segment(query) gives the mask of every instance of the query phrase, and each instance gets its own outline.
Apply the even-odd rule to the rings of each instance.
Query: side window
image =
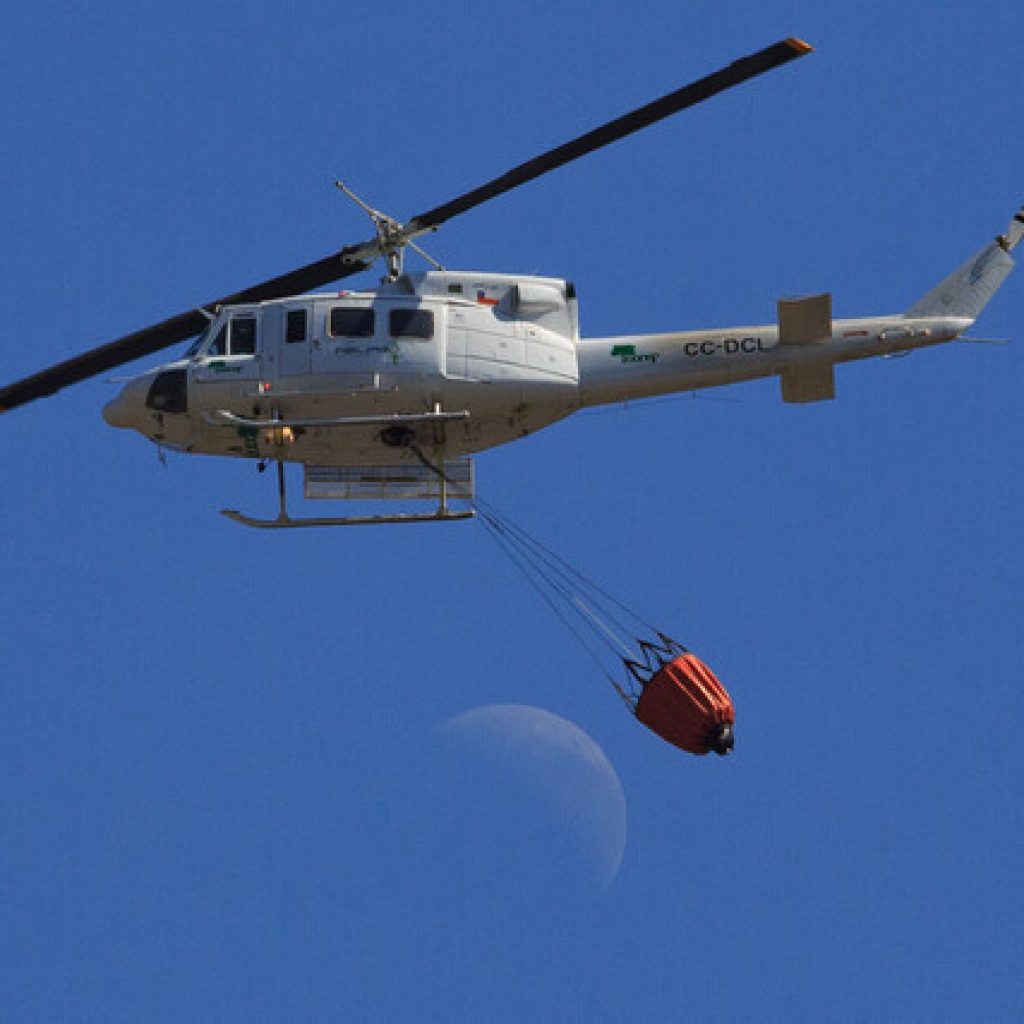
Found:
[[[286,334],[286,343],[290,343],[303,342],[307,340],[307,314],[305,309],[297,309],[287,311]]]
[[[256,350],[256,317],[236,317],[231,320],[230,349],[230,355],[254,355]]]
[[[364,307],[333,307],[330,312],[330,333],[332,337],[365,338],[373,337],[375,330],[375,318],[373,309]]]
[[[226,354],[227,348],[227,324],[225,323],[221,328],[214,340],[207,350],[207,354],[211,356],[221,356]]]
[[[433,337],[434,329],[434,320],[432,311],[424,309],[396,309],[390,313],[390,333],[393,338],[408,338],[429,340]]]

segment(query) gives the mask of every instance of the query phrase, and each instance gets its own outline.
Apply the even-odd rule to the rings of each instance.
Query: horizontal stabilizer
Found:
[[[783,370],[780,376],[782,399],[788,403],[806,403],[835,399],[834,365],[829,363],[824,365],[793,367]]]
[[[821,342],[830,340],[832,335],[832,300],[830,292],[822,294],[792,299],[780,299],[777,304],[780,344],[801,344]]]

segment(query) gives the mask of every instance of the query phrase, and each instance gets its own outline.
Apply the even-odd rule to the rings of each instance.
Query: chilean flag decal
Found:
[[[494,307],[499,304],[499,299],[492,296],[488,296],[484,289],[477,289],[476,294],[476,303]]]

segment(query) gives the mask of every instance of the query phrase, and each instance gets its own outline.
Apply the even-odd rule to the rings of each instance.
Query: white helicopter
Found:
[[[539,430],[583,408],[778,375],[784,402],[832,400],[836,363],[898,353],[954,340],[970,327],[1014,265],[1010,253],[1024,236],[1024,210],[1016,214],[1008,230],[902,314],[833,321],[830,294],[779,300],[777,324],[660,334],[580,338],[575,287],[564,279],[443,269],[413,241],[452,218],[536,177],[811,51],[806,43],[789,37],[524,163],[472,191],[402,223],[368,206],[341,183],[337,185],[372,217],[376,236],[288,273],[128,335],[0,389],[0,413],[135,359],[196,336],[184,357],[131,378],[102,412],[110,425],[136,430],[160,446],[181,452],[244,457],[277,464],[280,511],[275,519],[259,519],[226,509],[223,514],[245,525],[277,528],[454,520],[473,516],[472,455]],[[438,503],[430,512],[295,518],[286,509],[284,463],[303,464],[305,498],[430,500]],[[314,294],[310,290],[366,270],[381,256],[388,269],[378,288]],[[406,246],[422,254],[436,269],[412,274],[402,271]]]

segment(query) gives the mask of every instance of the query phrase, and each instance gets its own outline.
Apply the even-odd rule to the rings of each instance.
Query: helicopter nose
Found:
[[[146,380],[137,378],[126,383],[118,395],[104,406],[102,412],[103,417],[109,426],[126,429],[138,429],[142,424],[146,384]]]
[[[113,427],[124,428],[131,428],[131,417],[128,405],[120,395],[104,405],[102,412],[103,417],[107,424]]]

